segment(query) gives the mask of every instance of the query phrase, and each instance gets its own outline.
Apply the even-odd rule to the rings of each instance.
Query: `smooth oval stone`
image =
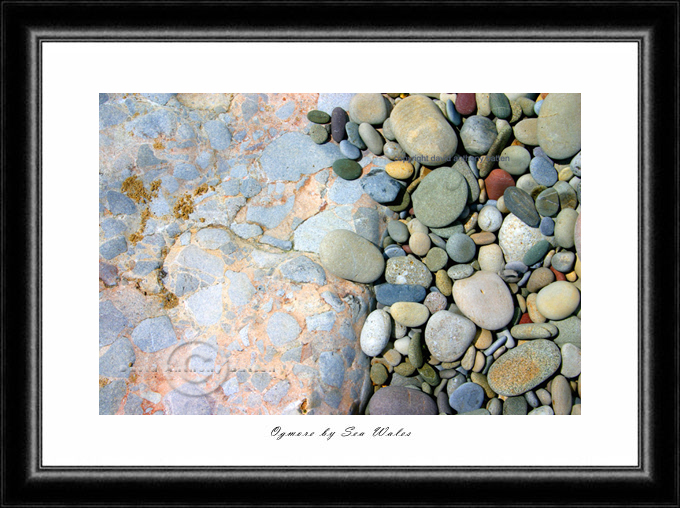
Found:
[[[455,303],[461,312],[479,327],[489,330],[497,330],[507,325],[513,320],[514,306],[512,295],[504,281],[495,273],[479,271],[469,278],[458,280],[454,283],[452,295]]]
[[[543,259],[548,252],[551,246],[549,242],[543,239],[534,244],[526,253],[523,258],[522,262],[527,266],[531,266],[537,263]]]
[[[349,120],[348,116],[344,109],[337,107],[333,109],[331,119],[331,131],[333,140],[339,143],[346,138],[346,125]]]
[[[476,329],[475,324],[470,320],[464,316],[443,310],[432,315],[427,323],[425,331],[425,342],[431,354],[437,359],[443,362],[451,362],[456,360],[463,356],[475,337]]]
[[[502,196],[507,188],[515,186],[515,182],[510,174],[502,169],[493,169],[485,179],[485,186],[487,193],[488,199],[496,200]]]
[[[528,323],[526,324],[519,324],[512,327],[510,332],[513,337],[517,339],[546,339],[551,338],[557,335],[558,331],[557,327],[555,325],[548,323]]]
[[[307,117],[310,121],[316,124],[326,124],[331,121],[331,117],[325,112],[317,110],[313,110],[308,112]]]
[[[372,357],[379,355],[384,349],[388,343],[391,332],[391,319],[388,313],[381,309],[377,309],[370,313],[365,320],[360,337],[360,346],[362,350],[367,356]]]
[[[499,240],[499,244],[505,255],[506,262],[519,261],[523,261],[523,257],[535,243],[544,239],[538,228],[532,228],[511,213],[505,217],[498,235]]]
[[[441,249],[445,249],[446,243],[447,242],[437,235],[433,233],[429,233],[429,235],[433,244]]]
[[[385,248],[384,252],[387,257],[390,258],[404,256],[406,256],[406,252],[400,247],[396,245],[394,245],[389,248]]]
[[[503,408],[503,415],[526,415],[528,409],[526,399],[523,397],[510,397],[504,401]]]
[[[465,116],[473,114],[477,109],[475,94],[473,93],[459,93],[456,97],[455,108],[460,114]]]
[[[544,217],[551,217],[557,214],[560,204],[558,192],[553,188],[548,188],[541,192],[537,197],[535,202],[535,206],[540,215]]]
[[[447,298],[443,294],[439,292],[430,292],[426,297],[423,303],[428,309],[432,315],[433,314],[441,310],[445,310],[448,304]]]
[[[428,251],[427,256],[422,260],[431,272],[436,272],[444,268],[448,261],[448,256],[447,252],[443,249],[438,247],[433,247]]]
[[[574,236],[576,221],[579,214],[574,209],[568,208],[561,210],[555,221],[555,229],[554,234],[556,243],[561,247],[569,249],[573,247],[575,243]]]
[[[390,307],[390,312],[394,320],[403,325],[409,327],[418,327],[422,325],[426,322],[430,315],[429,310],[425,305],[413,302],[396,302]]]
[[[350,101],[349,108],[349,116],[352,121],[359,124],[364,123],[375,125],[379,125],[383,123],[388,116],[388,107],[385,99],[380,93],[359,93],[354,95]]]
[[[581,258],[581,213],[579,213],[578,217],[575,223],[574,234],[574,242],[577,255]]]
[[[435,278],[436,283],[436,287],[442,294],[446,296],[450,296],[452,289],[452,282],[445,270],[441,269],[442,270],[437,271]]]
[[[581,153],[579,150],[579,153],[572,159],[570,163],[570,167],[572,171],[575,176],[580,177],[581,175]]]
[[[437,106],[428,98],[416,95],[405,98],[396,105],[390,117],[392,129],[396,138],[400,145],[409,156],[421,158],[420,162],[427,166],[437,166],[451,160],[456,151],[458,142],[456,134]]]
[[[384,365],[379,363],[375,363],[377,364],[372,365],[370,369],[370,378],[374,384],[379,385],[384,385],[388,378],[388,374],[387,370]]]
[[[395,349],[404,356],[408,356],[408,349],[410,344],[411,338],[406,336],[395,340],[394,345]]]
[[[309,135],[313,142],[317,144],[322,144],[328,141],[329,135],[327,129],[322,125],[313,124],[310,128]]]
[[[385,267],[385,262],[382,254],[376,246],[364,238],[350,231],[344,230],[335,230],[328,233],[321,242],[319,249],[320,260],[324,268],[338,277],[360,283],[371,283],[381,277]]]
[[[464,225],[457,221],[450,226],[442,228],[437,228],[431,227],[431,231],[439,236],[444,239],[448,239],[452,234],[459,233],[464,233]]]
[[[339,147],[342,154],[349,159],[357,160],[361,157],[361,153],[359,149],[348,141],[344,140],[340,142]]]
[[[569,415],[571,412],[573,401],[571,388],[568,380],[563,375],[558,375],[551,381],[551,387],[552,405],[555,415]]]
[[[382,130],[384,138],[390,141],[396,141],[396,138],[393,131],[390,118],[387,118],[383,124]]]
[[[522,109],[523,114],[526,116],[532,116],[536,115],[534,109],[535,103],[532,99],[525,97],[521,97],[517,99],[517,102]]]
[[[471,155],[478,156],[485,155],[489,150],[496,139],[498,133],[495,124],[489,119],[483,116],[475,115],[469,117],[464,123],[460,131],[460,137],[466,151]]]
[[[545,339],[537,339],[519,345],[503,354],[492,364],[487,376],[490,387],[498,394],[510,397],[521,395],[534,388],[546,380],[556,372],[561,362],[560,350],[553,342]]]
[[[416,232],[411,235],[409,239],[409,247],[412,253],[421,257],[426,255],[429,250],[431,245],[431,241],[428,235],[420,232]]]
[[[446,251],[453,261],[457,263],[466,263],[472,260],[476,253],[476,246],[473,240],[468,236],[461,233],[456,233],[449,238],[446,244]]]
[[[361,137],[359,133],[359,125],[353,122],[347,122],[345,125],[345,129],[347,136],[347,138],[351,144],[355,146],[361,150],[365,150],[367,147]]]
[[[449,404],[448,399],[448,394],[443,390],[437,394],[437,402],[438,410],[440,414],[445,413],[443,414],[449,415],[453,414],[453,411]]]
[[[550,187],[558,181],[558,174],[552,163],[548,160],[542,157],[534,157],[530,163],[530,172],[534,179],[539,185],[543,185],[547,187]]]
[[[571,343],[580,348],[581,346],[581,321],[579,317],[575,316],[570,316],[569,318],[562,320],[550,321],[550,323],[556,325],[559,331],[558,335],[553,341],[560,346],[561,346],[567,343]]]
[[[377,284],[374,288],[377,301],[382,304],[387,306],[391,306],[398,302],[421,302],[426,298],[427,291],[423,286],[410,284]]]
[[[399,213],[411,208],[411,196],[404,186],[402,187],[399,192],[396,198],[391,202],[386,204],[387,207],[394,212]]]
[[[418,369],[420,376],[424,379],[426,383],[432,386],[437,386],[441,381],[440,377],[437,371],[428,363],[424,363],[421,368]]]
[[[449,98],[446,103],[446,114],[450,122],[457,126],[458,126],[462,123],[462,119],[460,114],[455,108],[453,101]]]
[[[366,145],[369,151],[376,155],[381,155],[382,153],[384,142],[380,134],[371,124],[364,122],[359,125],[359,134]]]
[[[538,311],[549,320],[562,320],[567,318],[578,308],[580,301],[580,292],[574,285],[566,281],[555,281],[539,291],[536,302]]]
[[[398,196],[402,187],[396,180],[392,178],[382,169],[374,168],[361,180],[361,186],[364,192],[377,202],[382,204],[393,202]]]
[[[567,378],[576,378],[581,372],[581,352],[580,348],[570,343],[566,343],[561,346],[562,364],[560,373]]]
[[[409,237],[409,232],[407,226],[402,222],[397,220],[393,220],[388,223],[387,229],[389,236],[399,243],[406,243]]]
[[[408,256],[388,259],[386,263],[385,276],[386,281],[391,284],[405,284],[420,285],[426,288],[430,287],[433,279],[432,274],[426,266],[412,255]]]
[[[500,211],[495,206],[485,205],[479,212],[477,223],[482,231],[494,232],[501,228],[503,217]]]
[[[529,415],[554,415],[554,412],[550,406],[549,406],[543,405],[545,406],[539,406],[538,408],[534,409],[527,414]]]
[[[533,271],[527,283],[527,289],[532,293],[536,293],[546,286],[551,283],[555,280],[555,275],[549,268],[542,267]]]
[[[461,159],[454,164],[453,169],[461,174],[465,179],[468,185],[468,190],[467,203],[470,204],[478,200],[480,193],[480,189],[477,177],[475,175],[470,168],[469,164]]]
[[[538,124],[538,118],[526,118],[514,125],[513,132],[516,139],[525,145],[535,146],[539,145],[537,132]]]
[[[538,100],[534,105],[534,112],[537,116],[539,115],[541,106],[542,106],[543,100]]]
[[[574,188],[567,182],[562,181],[558,181],[553,187],[557,191],[559,198],[560,202],[560,206],[563,210],[569,208],[574,209],[578,206],[578,197],[576,192]]]
[[[414,167],[410,162],[404,161],[389,162],[385,167],[387,174],[393,178],[400,180],[406,180],[410,178],[414,172]]]
[[[509,118],[512,114],[512,110],[507,96],[503,93],[490,93],[489,95],[491,112],[498,118],[505,119]]]
[[[572,271],[575,262],[576,256],[573,252],[569,251],[562,251],[553,255],[551,262],[551,266],[560,272],[564,273],[568,273]]]
[[[550,93],[544,100],[538,117],[537,132],[538,143],[545,153],[553,159],[564,159],[572,157],[580,151],[581,147],[581,93]]]
[[[508,187],[503,194],[504,199],[504,203],[508,210],[527,225],[533,228],[537,228],[540,223],[540,217],[534,205],[534,201],[529,194],[517,187]]]
[[[529,167],[531,160],[531,154],[523,146],[508,146],[500,153],[499,167],[512,175],[518,176],[524,174]]]
[[[536,189],[541,187],[533,178],[532,174],[525,174],[518,178],[516,185],[519,189],[524,190],[528,194],[533,196],[533,194]]]
[[[396,161],[404,160],[406,156],[405,152],[397,142],[389,141],[383,145],[383,152],[386,157],[391,160]]]
[[[420,391],[400,386],[390,386],[382,388],[375,393],[371,398],[368,405],[368,413],[371,415],[437,415],[437,404],[430,396]]]
[[[450,278],[454,280],[458,280],[467,278],[471,276],[475,271],[473,267],[469,264],[459,264],[453,266],[448,269],[447,273]]]
[[[429,227],[441,228],[452,224],[462,212],[467,202],[468,192],[468,185],[465,179],[458,171],[448,167],[441,167],[426,175],[416,189],[412,196],[414,212],[417,218],[425,225]]]
[[[555,224],[554,221],[551,217],[542,217],[539,227],[541,233],[546,236],[553,236],[554,232],[554,228]]]
[[[449,398],[449,405],[459,413],[465,413],[476,410],[481,408],[484,400],[484,389],[479,385],[471,382],[467,382],[460,386],[453,392]]]
[[[362,175],[362,169],[360,165],[355,161],[348,159],[338,159],[333,163],[332,168],[335,173],[340,177],[346,180],[354,180],[358,178]]]
[[[479,251],[478,260],[481,270],[495,273],[501,271],[505,265],[503,253],[500,247],[496,244],[491,244],[480,247]]]
[[[416,368],[422,368],[424,362],[421,339],[421,332],[414,332],[409,345],[408,358],[411,364]]]

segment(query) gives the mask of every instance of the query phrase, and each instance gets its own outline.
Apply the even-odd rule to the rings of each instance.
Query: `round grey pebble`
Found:
[[[490,119],[477,115],[469,117],[464,123],[460,131],[460,136],[466,151],[471,155],[477,156],[486,155],[497,136],[496,125]]]
[[[527,403],[533,408],[535,408],[541,405],[541,403],[538,398],[534,391],[529,391],[524,394]]]
[[[503,408],[503,403],[500,399],[496,398],[491,398],[487,404],[487,409],[491,415],[501,415]]]
[[[309,135],[313,142],[317,144],[322,144],[329,140],[329,134],[326,128],[322,125],[317,124],[313,124],[310,128]]]
[[[473,259],[476,253],[476,246],[473,240],[467,235],[460,233],[456,233],[449,238],[446,244],[446,250],[451,259],[457,263],[467,263]]]
[[[563,273],[567,273],[571,272],[574,266],[575,260],[575,254],[570,251],[562,251],[553,255],[551,262],[551,266],[556,270]]]
[[[383,148],[383,152],[386,157],[391,160],[404,160],[406,156],[404,151],[399,144],[393,141],[388,141]]]
[[[503,415],[526,415],[528,409],[526,400],[524,396],[517,396],[515,397],[510,397],[506,399],[503,405]]]
[[[453,392],[449,398],[449,403],[451,407],[460,413],[470,412],[481,408],[484,398],[484,390],[480,385],[470,382],[466,382],[460,386]]]
[[[347,157],[348,159],[357,160],[361,157],[361,153],[359,149],[347,140],[342,140],[339,145],[341,153]]]
[[[468,264],[459,264],[453,266],[448,269],[447,274],[452,280],[458,280],[467,278],[473,275],[474,271],[475,271],[472,265]]]
[[[540,232],[545,236],[552,236],[554,233],[554,228],[555,224],[554,221],[551,217],[543,217],[539,226]]]
[[[535,157],[531,160],[530,167],[530,172],[534,179],[537,183],[546,187],[550,187],[556,183],[558,179],[558,175],[556,170],[551,162],[545,158],[541,157]]]
[[[409,232],[407,226],[403,222],[395,220],[391,220],[387,226],[387,230],[390,236],[397,242],[403,244],[407,242],[409,238]]]
[[[383,147],[383,139],[373,126],[367,123],[363,123],[359,125],[359,133],[362,139],[366,145],[369,151],[376,155],[381,155]]]
[[[365,150],[367,147],[361,137],[359,133],[359,125],[353,122],[349,122],[345,124],[345,128],[349,142],[353,145],[357,147],[361,150]]]

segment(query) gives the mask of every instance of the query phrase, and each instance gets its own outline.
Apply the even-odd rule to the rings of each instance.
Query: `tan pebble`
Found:
[[[543,263],[543,267],[548,268],[550,268],[551,264],[551,261],[553,257],[556,252],[557,251],[553,249],[548,252],[544,259]]]
[[[475,346],[470,346],[466,352],[461,362],[461,366],[466,370],[471,370],[474,364],[476,352]]]
[[[452,292],[453,283],[448,275],[446,270],[442,269],[436,273],[435,278],[435,284],[437,288],[444,296],[451,296]]]
[[[492,334],[489,330],[485,329],[478,329],[477,336],[474,343],[475,347],[479,350],[484,350],[488,348],[492,344],[493,340]]]
[[[392,373],[394,367],[383,358],[373,358],[371,361],[371,365],[375,365],[373,364],[379,363],[386,367],[389,373]]]
[[[480,191],[484,189],[485,189],[485,180],[480,178],[479,180],[478,178],[478,183],[480,190]]]
[[[496,350],[493,354],[493,356],[495,360],[497,359],[508,350],[506,346],[501,346],[500,348]]]
[[[529,342],[529,340],[525,339],[519,339],[521,340],[517,340],[517,344],[518,346],[523,344],[527,342]]]
[[[419,220],[414,218],[406,224],[410,234],[423,233],[427,235],[429,231],[427,227]]]
[[[574,267],[574,271],[580,279],[581,275],[581,263],[580,258],[577,254]]]
[[[517,294],[519,290],[519,286],[515,283],[511,283],[507,285],[513,294]]]
[[[495,242],[496,238],[495,234],[491,232],[482,232],[476,233],[471,235],[470,237],[476,245],[482,246],[491,244],[491,243]]]
[[[504,214],[510,213],[509,212],[509,211],[505,205],[504,200],[504,196],[501,196],[497,201],[496,206],[499,211]]]
[[[423,178],[433,171],[432,170],[432,169],[425,166],[422,166],[420,170],[419,178]]]
[[[411,235],[408,242],[410,248],[413,253],[419,256],[425,256],[429,250],[431,245],[431,240],[429,236],[425,233],[420,232],[416,232]]]
[[[410,162],[404,161],[397,161],[389,163],[385,166],[385,170],[388,175],[396,179],[401,180],[405,180],[409,178],[413,175],[414,171],[414,167]]]
[[[575,271],[573,271],[565,275],[567,281],[571,282],[575,282],[578,278],[578,277]]]
[[[412,194],[418,186],[422,179],[422,177],[417,178],[411,182],[407,188],[407,193]]]
[[[472,369],[473,371],[474,372],[479,373],[483,370],[485,365],[486,359],[485,355],[480,351],[476,351],[475,361]]]
[[[569,380],[570,386],[573,392],[577,392],[578,388],[578,384],[577,381],[573,380]]]
[[[402,357],[400,353],[394,349],[389,349],[383,356],[384,360],[393,367],[397,365],[402,362]]]
[[[487,200],[487,193],[486,189],[484,189],[480,191],[479,200],[480,203],[485,203]]]
[[[479,385],[484,389],[485,393],[488,398],[492,398],[496,397],[496,393],[492,390],[488,383],[487,376],[477,372],[473,372],[470,376],[472,382]]]
[[[552,394],[552,389],[551,391],[552,383],[552,378],[546,385],[545,389]]]
[[[516,297],[519,307],[522,313],[525,313],[527,310],[526,301],[524,297],[520,294],[517,294]]]
[[[477,225],[478,219],[478,213],[476,212],[470,216],[469,220],[465,223],[464,228],[464,232],[468,233],[474,229]]]
[[[522,108],[518,103],[517,101],[510,101],[510,103],[512,114],[510,121],[511,124],[515,123],[521,119],[523,112]]]
[[[475,95],[477,107],[477,115],[485,116],[489,116],[491,114],[490,103],[490,93],[476,93]]]
[[[561,181],[568,181],[574,176],[572,171],[570,167],[565,167],[565,168],[559,171],[558,178]]]
[[[515,138],[511,144],[511,146],[519,146],[524,147],[525,145],[518,140],[516,139]]]
[[[427,361],[428,364],[435,366],[440,364],[441,362],[441,361],[433,356],[430,356],[430,357]]]
[[[535,323],[542,323],[546,322],[546,318],[538,311],[536,303],[537,297],[537,293],[531,293],[527,298],[527,309],[530,319]]]
[[[581,415],[581,404],[575,404],[572,408],[571,415]]]

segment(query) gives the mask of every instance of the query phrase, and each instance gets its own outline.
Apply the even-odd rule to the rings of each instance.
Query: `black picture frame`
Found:
[[[187,504],[363,505],[475,504],[496,505],[562,504],[678,506],[678,407],[678,223],[678,58],[679,2],[551,2],[547,3],[425,2],[370,4],[316,2],[312,4],[294,2],[257,4],[226,2],[2,2],[2,269],[1,273],[2,373],[2,489],[1,506]],[[637,42],[639,49],[639,330],[639,467],[453,467],[449,468],[399,467],[234,467],[46,467],[41,464],[40,428],[41,358],[41,45],[48,41],[76,42],[109,41],[215,41],[394,41]]]

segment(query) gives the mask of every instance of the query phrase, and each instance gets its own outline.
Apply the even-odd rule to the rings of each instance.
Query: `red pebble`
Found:
[[[487,177],[485,180],[485,186],[488,198],[492,200],[496,200],[503,196],[505,190],[509,187],[515,186],[515,181],[509,173],[501,169],[494,169]]]
[[[415,215],[414,208],[410,208],[408,213],[412,216]]]
[[[412,252],[409,246],[405,244],[401,246],[404,251],[408,254],[412,254]]]
[[[530,319],[530,318],[528,313],[524,313],[521,318],[519,322],[519,324],[529,324],[534,322]]]
[[[462,115],[469,115],[475,112],[477,107],[476,102],[476,98],[474,93],[458,93],[456,97],[455,105],[455,109]]]
[[[564,274],[556,270],[555,268],[551,267],[550,268],[550,269],[555,275],[557,281],[566,281],[566,278]]]

